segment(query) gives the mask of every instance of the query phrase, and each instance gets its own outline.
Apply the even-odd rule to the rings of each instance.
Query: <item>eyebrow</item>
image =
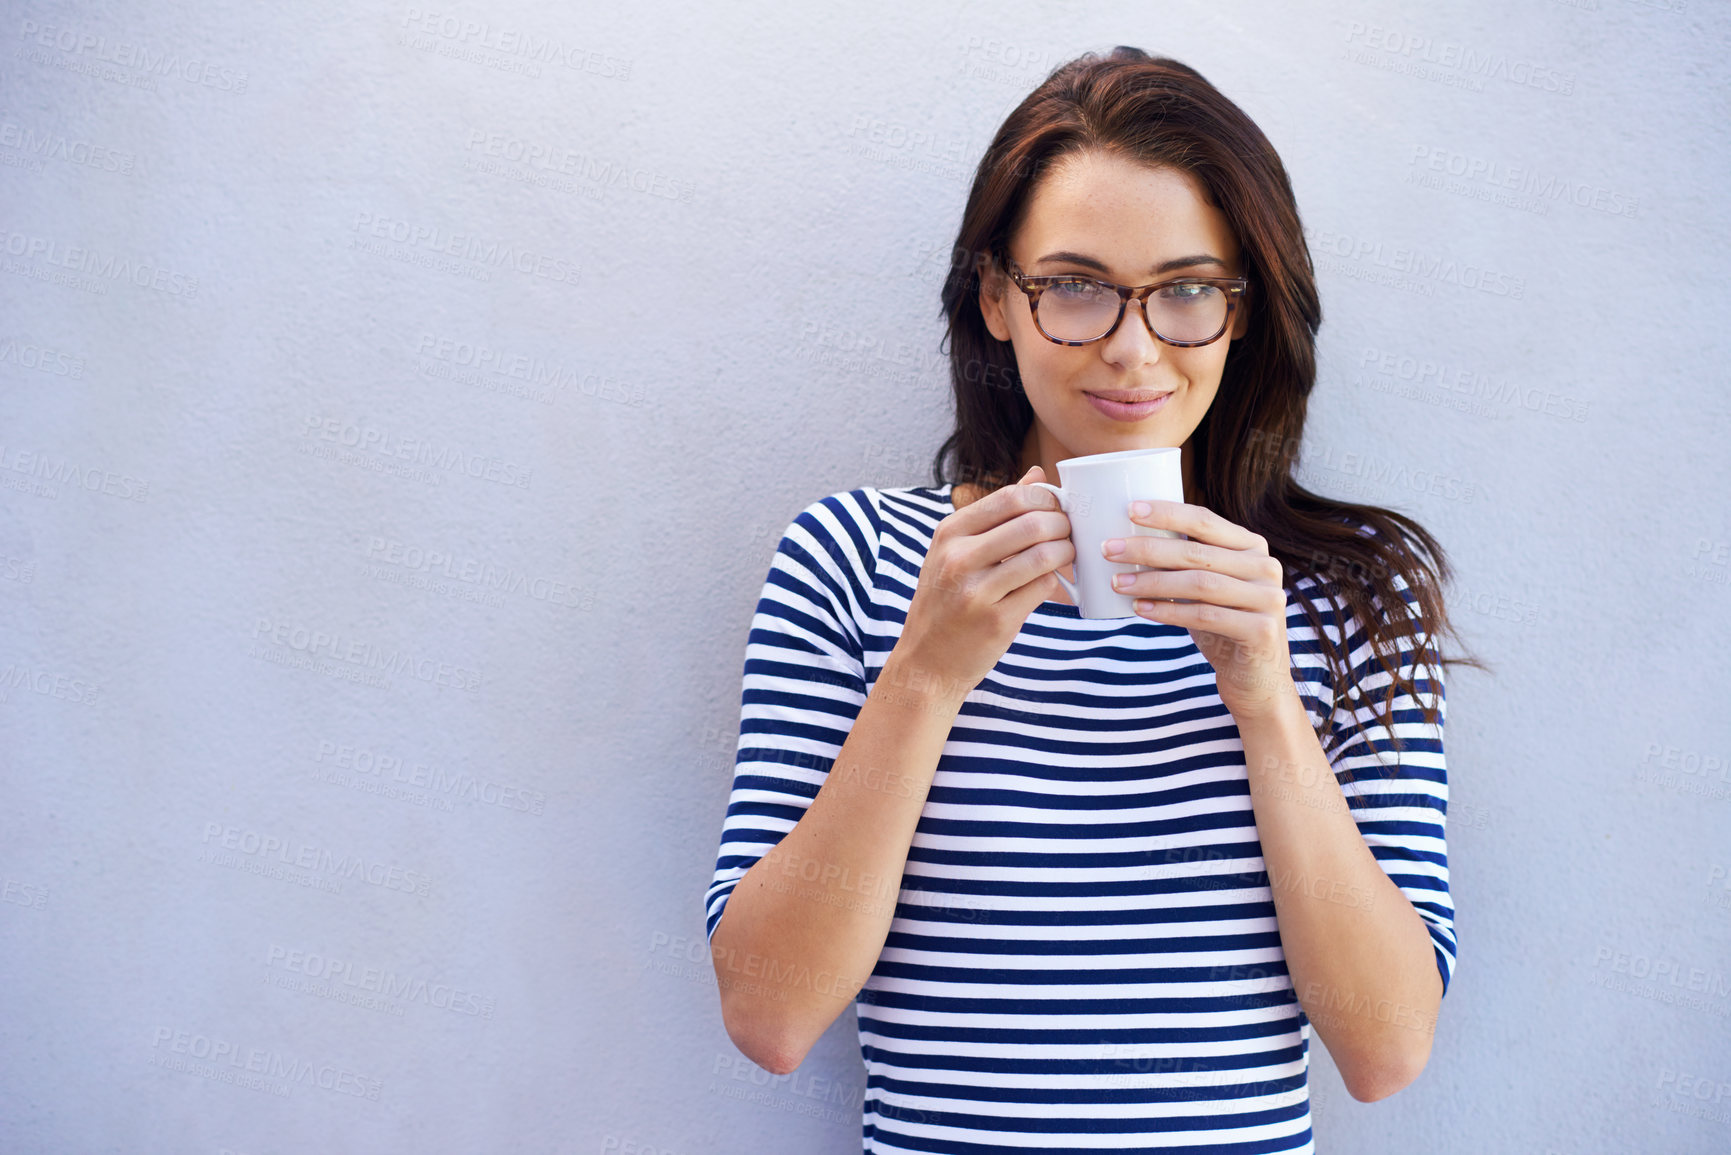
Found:
[[[1104,263],[1086,255],[1070,251],[1057,251],[1037,259],[1034,264],[1059,262],[1075,264],[1104,273],[1109,272]],[[1150,270],[1152,275],[1158,275],[1177,269],[1212,263],[1226,269],[1226,263],[1217,257],[1205,253],[1165,261]]]

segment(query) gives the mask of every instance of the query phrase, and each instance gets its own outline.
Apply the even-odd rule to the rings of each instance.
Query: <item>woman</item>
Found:
[[[1456,951],[1444,837],[1443,688],[1434,640],[1449,630],[1439,591],[1449,571],[1438,543],[1404,515],[1312,495],[1292,480],[1313,373],[1319,303],[1290,185],[1278,157],[1256,126],[1191,68],[1125,48],[1063,65],[1009,116],[979,165],[944,292],[958,423],[934,462],[936,488],[858,489],[808,505],[783,536],[749,634],[735,781],[705,911],[727,1031],[758,1065],[785,1074],[857,996],[866,1151],[1311,1151],[1307,1048],[1314,1027],[1355,1098],[1374,1101],[1406,1086],[1424,1066]],[[1188,536],[1070,544],[1068,520],[1041,481],[1067,456],[1181,445],[1186,501],[1145,504],[1133,520]],[[1084,620],[1055,579],[1083,546],[1153,569],[1128,576],[1138,617]]]

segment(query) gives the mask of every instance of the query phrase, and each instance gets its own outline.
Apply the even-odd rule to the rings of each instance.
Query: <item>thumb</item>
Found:
[[[1038,465],[1034,465],[1023,475],[1018,484],[1024,484],[1030,481],[1042,481],[1046,479],[1042,468]]]

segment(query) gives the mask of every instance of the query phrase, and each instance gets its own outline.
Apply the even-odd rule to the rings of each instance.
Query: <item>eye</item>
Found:
[[[1049,285],[1046,292],[1065,302],[1080,303],[1099,299],[1111,293],[1106,287],[1095,281],[1081,278],[1057,280]]]
[[[1201,283],[1181,282],[1163,288],[1158,292],[1162,301],[1177,305],[1192,305],[1208,303],[1221,293],[1216,286]]]

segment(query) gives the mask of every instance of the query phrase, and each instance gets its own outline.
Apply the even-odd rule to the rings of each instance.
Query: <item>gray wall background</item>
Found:
[[[849,1013],[791,1077],[773,1079],[738,1056],[722,1029],[701,918],[735,751],[744,638],[777,538],[808,501],[859,485],[921,484],[950,413],[935,298],[973,166],[996,124],[1058,61],[1127,42],[1194,64],[1260,122],[1289,165],[1320,272],[1326,320],[1303,478],[1324,491],[1408,510],[1441,536],[1459,570],[1452,611],[1493,672],[1450,679],[1451,844],[1461,955],[1427,1072],[1390,1101],[1356,1104],[1314,1047],[1318,1149],[1333,1152],[1704,1152],[1731,1149],[1731,612],[1731,470],[1727,456],[1727,6],[1700,0],[1350,4],[1323,17],[1275,3],[724,4],[22,3],[0,19],[0,1147],[10,1152],[844,1152],[857,1149],[862,1074]]]

